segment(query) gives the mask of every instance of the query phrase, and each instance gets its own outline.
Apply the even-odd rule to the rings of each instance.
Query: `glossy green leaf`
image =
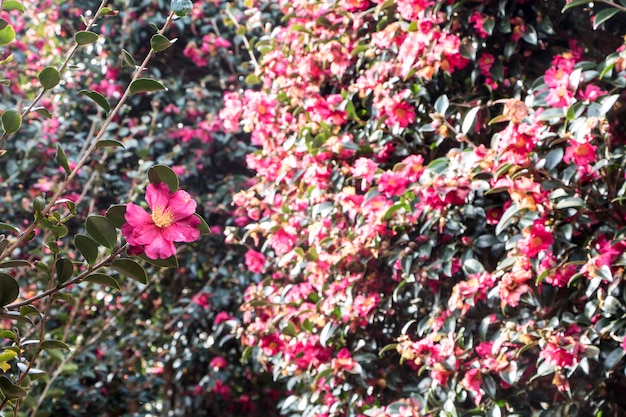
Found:
[[[42,314],[37,308],[32,305],[27,305],[25,306],[21,306],[20,309],[19,314],[22,316],[36,316],[37,318],[41,318]]]
[[[103,109],[105,113],[110,113],[111,107],[107,99],[101,94],[95,91],[91,91],[83,89],[77,93],[84,95],[94,101],[97,105]]]
[[[603,10],[602,10],[596,14],[593,18],[593,26],[594,30],[596,29],[604,23],[606,22],[618,13],[620,12],[620,10],[616,8],[608,8]]]
[[[150,43],[152,50],[157,53],[165,50],[172,46],[173,43],[175,43],[177,39],[171,40],[164,36],[160,34],[156,34],[151,37]]]
[[[128,258],[122,258],[114,261],[111,267],[118,272],[125,276],[135,280],[143,284],[147,284],[148,279],[147,274],[145,270],[140,264],[133,260]]]
[[[15,384],[6,376],[2,375],[0,378],[0,389],[6,398],[9,400],[26,397],[27,393],[24,389]]]
[[[91,274],[84,278],[84,281],[101,285],[117,289],[117,290],[121,290],[121,286],[117,280],[109,275],[101,273],[95,273]]]
[[[74,34],[74,38],[75,42],[79,45],[86,45],[97,42],[99,36],[95,33],[90,31],[79,31]]]
[[[114,224],[110,220],[103,216],[97,215],[91,215],[86,220],[86,230],[93,239],[100,244],[108,248],[113,249],[117,244],[117,232]]]
[[[12,134],[16,132],[20,129],[22,122],[22,116],[18,111],[13,109],[9,109],[3,113],[0,119],[1,124],[3,129],[6,134]]]
[[[64,150],[59,143],[58,145],[57,143],[57,151],[55,157],[57,162],[64,170],[67,176],[68,175],[72,172],[69,166],[66,154]]]
[[[40,115],[46,118],[46,119],[50,119],[52,118],[52,114],[44,107],[39,106],[32,109],[31,111],[35,112]]]
[[[123,143],[122,143],[118,141],[109,139],[104,139],[106,140],[101,140],[97,142],[96,146],[96,150],[97,149],[108,147],[120,147],[124,149],[126,149],[126,148]]]
[[[165,86],[160,82],[156,80],[148,78],[139,78],[131,83],[129,90],[129,94],[133,95],[134,94],[159,91],[166,90]]]
[[[15,38],[15,31],[13,27],[9,24],[4,27],[4,28],[0,30],[0,46],[3,46],[8,44],[12,42]]]
[[[8,11],[15,10],[19,11],[21,13],[25,13],[25,9],[22,3],[16,0],[5,0],[2,4],[2,10]]]
[[[41,343],[40,348],[41,350],[58,349],[62,350],[71,351],[71,350],[68,345],[61,341],[57,340],[45,340]]]
[[[26,267],[32,267],[32,265],[29,261],[25,260],[21,260],[17,259],[18,260],[11,260],[0,263],[0,268],[7,268]]]
[[[9,22],[7,20],[0,18],[0,31],[6,28],[9,24]]]
[[[209,226],[203,218],[199,214],[195,213],[195,216],[199,218],[200,220],[199,230],[201,235],[206,235],[211,234],[211,231]]]
[[[562,10],[562,12],[564,12],[569,9],[580,6],[584,5],[588,5],[590,2],[590,0],[572,0],[568,2],[566,2],[566,3]]]
[[[10,330],[3,330],[1,331],[0,332],[0,338],[4,339],[8,339],[15,340],[17,339],[16,333]]]
[[[151,264],[155,265],[156,266],[170,268],[178,268],[179,266],[177,258],[174,256],[172,256],[166,259],[154,259],[148,258],[145,254],[141,254],[140,258]]]
[[[55,268],[57,280],[57,285],[60,285],[68,281],[72,276],[74,271],[74,267],[70,259],[66,258],[59,258],[55,263]]]
[[[177,16],[182,17],[186,16],[193,11],[193,4],[191,0],[171,0],[171,9]]]
[[[157,164],[150,168],[148,172],[148,178],[150,183],[154,184],[163,183],[167,184],[171,191],[174,192],[178,191],[179,183],[178,178],[174,171],[170,168],[164,165]]]
[[[74,238],[74,244],[76,248],[89,264],[92,265],[96,262],[98,256],[99,248],[97,242],[88,236],[81,234],[77,234]]]
[[[60,83],[61,77],[59,72],[56,68],[52,67],[46,67],[38,74],[38,78],[40,83],[45,90],[52,89]]]
[[[116,226],[114,227],[120,228],[126,223],[125,216],[126,209],[126,205],[120,205],[114,205],[109,208],[106,213],[106,217]]]
[[[9,231],[16,234],[20,234],[21,233],[19,228],[16,227],[6,223],[1,223],[0,221],[0,231]]]
[[[0,273],[0,308],[14,301],[19,295],[19,286],[17,282],[11,275],[4,273]]]
[[[123,66],[135,67],[136,63],[134,59],[130,53],[126,50],[122,49],[121,55],[122,63]]]

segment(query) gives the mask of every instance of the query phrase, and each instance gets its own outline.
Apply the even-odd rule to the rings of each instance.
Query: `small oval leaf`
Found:
[[[26,397],[27,393],[24,389],[15,384],[13,384],[9,378],[3,375],[0,378],[0,389],[6,398],[8,400],[12,400],[18,398],[22,398]]]
[[[121,228],[126,222],[125,217],[126,209],[126,205],[120,205],[114,205],[109,208],[106,213],[106,217],[116,226],[114,227]]]
[[[9,109],[3,113],[0,119],[2,128],[6,134],[12,134],[16,132],[20,129],[22,123],[22,119],[21,115],[18,111],[13,109]]]
[[[152,259],[148,258],[145,254],[143,254],[139,256],[139,257],[149,263],[156,266],[170,268],[178,268],[179,264],[178,265],[178,261],[175,256],[172,256],[166,259]]]
[[[59,143],[58,145],[57,143],[57,151],[55,157],[57,162],[64,170],[66,174],[66,175],[70,175],[71,171],[70,167],[69,166],[66,154],[64,150]]]
[[[177,176],[173,170],[165,165],[158,164],[151,167],[148,171],[148,176],[150,183],[154,184],[163,183],[167,184],[172,192],[176,192],[179,186],[179,182]]]
[[[11,275],[4,273],[0,273],[0,308],[14,301],[19,295],[19,286],[17,282]]]
[[[129,90],[129,94],[133,95],[134,94],[159,91],[166,90],[165,86],[160,82],[153,79],[147,78],[139,78],[131,83]]]
[[[122,274],[143,284],[147,284],[147,274],[144,268],[140,264],[135,261],[131,259],[125,258],[115,260],[111,266],[113,269]]]
[[[77,234],[74,238],[74,244],[76,248],[89,264],[92,265],[96,262],[98,255],[98,243],[88,236],[81,234]]]
[[[5,0],[2,4],[2,10],[8,11],[15,10],[19,11],[21,13],[25,13],[25,9],[22,3],[16,0]]]
[[[3,46],[8,44],[12,42],[15,38],[15,31],[13,27],[14,26],[8,25],[1,30],[0,31],[0,46]]]
[[[123,143],[120,142],[115,140],[107,139],[105,140],[99,140],[96,145],[96,149],[98,149],[108,147],[120,147],[124,149],[126,149]]]
[[[79,32],[75,33],[74,38],[75,42],[79,45],[85,45],[89,44],[94,43],[98,40],[98,36],[96,33],[89,31],[77,31]]]
[[[126,50],[122,49],[121,57],[123,66],[135,67],[136,63],[134,59],[130,53]]]
[[[160,34],[156,34],[154,35],[153,35],[150,41],[151,47],[153,51],[157,53],[165,50],[169,48],[175,41],[175,40],[171,41],[166,37]]]
[[[55,340],[46,340],[42,342],[40,346],[40,350],[57,349],[65,350],[67,351],[71,351],[68,345],[61,341]]]
[[[110,220],[103,216],[97,215],[91,215],[86,220],[86,230],[93,239],[100,244],[112,250],[117,244],[117,234],[115,226]]]
[[[39,73],[38,78],[42,86],[46,90],[51,89],[58,85],[61,79],[60,73],[56,68],[52,67],[46,67]]]
[[[107,99],[101,94],[95,91],[89,91],[82,89],[78,93],[86,96],[93,101],[105,111],[105,113],[110,113],[111,107]]]
[[[66,282],[72,277],[74,270],[73,264],[70,259],[66,258],[59,258],[55,263],[55,267],[57,278],[57,285],[60,285]]]
[[[94,273],[84,278],[84,281],[101,285],[117,289],[117,290],[121,290],[121,286],[120,286],[119,282],[112,277],[108,275],[100,273]]]

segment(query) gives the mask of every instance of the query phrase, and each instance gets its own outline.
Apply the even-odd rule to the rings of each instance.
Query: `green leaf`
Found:
[[[69,166],[65,152],[61,146],[61,145],[57,143],[56,161],[64,170],[66,174],[66,175],[70,175],[71,171],[70,167]]]
[[[9,22],[7,20],[3,19],[0,18],[0,30],[2,30],[6,28],[9,24]]]
[[[121,53],[122,65],[124,66],[135,67],[136,63],[134,59],[130,53],[124,49],[123,48]]]
[[[566,12],[565,11],[574,7],[580,6],[583,5],[588,5],[590,2],[590,0],[572,0],[572,1],[568,3],[563,7],[562,12]]]
[[[116,259],[111,266],[113,269],[122,274],[143,284],[147,284],[148,280],[146,271],[140,264],[133,260],[128,258]]]
[[[0,31],[0,46],[3,46],[8,44],[12,42],[15,38],[15,31],[12,25],[7,25],[1,30]]]
[[[44,117],[48,119],[52,119],[52,115],[45,107],[39,106],[40,107],[36,107],[31,110]]]
[[[92,215],[86,218],[86,230],[93,239],[100,244],[112,250],[117,244],[117,234],[115,226],[110,220],[103,216],[97,215]]]
[[[191,0],[171,0],[171,9],[177,16],[182,17],[187,16],[193,9],[193,4]]]
[[[568,197],[570,198],[565,198],[561,200],[556,204],[555,208],[558,209],[581,207],[584,205],[584,201],[581,198],[577,197]]]
[[[77,234],[74,238],[74,244],[76,248],[89,264],[92,265],[96,262],[98,255],[98,243],[88,236],[81,234]]]
[[[65,350],[69,352],[71,350],[68,345],[61,341],[55,340],[46,340],[42,342],[40,346],[40,350],[57,349]]]
[[[449,106],[449,101],[447,96],[445,95],[441,95],[436,101],[434,105],[434,108],[436,112],[440,114],[445,115],[446,112]]]
[[[19,234],[21,233],[20,229],[16,227],[9,224],[0,222],[0,230],[5,231],[9,231],[14,233]]]
[[[14,301],[19,295],[19,286],[17,282],[11,275],[4,273],[0,273],[0,307],[3,307],[8,304]]]
[[[12,134],[16,132],[20,129],[22,123],[22,119],[21,115],[18,111],[13,109],[9,109],[3,113],[0,119],[1,124],[3,129],[6,134]]]
[[[131,95],[140,93],[151,92],[166,90],[165,86],[161,83],[153,79],[147,78],[139,78],[131,83],[129,90],[129,94]]]
[[[98,149],[108,147],[120,147],[124,149],[126,149],[123,143],[122,143],[118,141],[109,139],[104,139],[106,140],[99,140],[96,145],[96,149]]]
[[[476,106],[471,109],[466,115],[463,121],[462,125],[462,129],[461,129],[463,134],[467,134],[475,127],[476,121],[476,117],[479,110],[480,112],[480,107]]]
[[[106,274],[100,273],[91,274],[84,278],[84,281],[93,283],[121,290],[121,287],[118,281],[112,277]]]
[[[126,209],[126,205],[120,205],[113,205],[108,209],[106,213],[106,217],[114,224],[116,228],[121,228],[126,222],[125,217]]]
[[[148,178],[150,183],[154,184],[163,183],[167,184],[172,192],[176,192],[179,186],[179,182],[177,176],[173,170],[165,165],[158,164],[151,167],[148,171]]]
[[[60,285],[68,281],[72,276],[74,271],[74,267],[70,259],[66,258],[59,258],[55,263],[55,267],[57,279],[57,285]]]
[[[593,26],[594,30],[598,28],[601,25],[610,19],[616,14],[620,11],[616,8],[608,8],[603,10],[602,10],[596,14],[593,18]]]
[[[41,318],[42,314],[37,308],[32,305],[27,305],[25,306],[21,306],[20,309],[19,314],[22,316],[35,316],[39,318]]]
[[[392,350],[396,351],[397,343],[392,343],[383,347],[378,353],[379,357],[382,357],[383,353],[388,352],[386,351]]]
[[[75,33],[74,38],[75,42],[79,45],[86,45],[97,42],[99,36],[95,33],[90,31],[79,31]]]
[[[166,37],[160,34],[156,34],[151,37],[150,43],[152,50],[156,53],[163,51],[167,49],[175,43],[177,39],[170,40]]]
[[[245,77],[245,83],[249,85],[261,84],[261,80],[256,74],[252,73]]]
[[[32,267],[32,265],[29,261],[25,260],[11,260],[0,263],[0,268],[6,268],[25,267]]]
[[[86,96],[93,101],[105,111],[105,113],[110,113],[111,107],[107,99],[101,94],[95,91],[90,91],[83,89],[78,92],[78,93]]]
[[[156,266],[170,268],[178,268],[179,266],[178,261],[175,256],[172,256],[166,259],[153,259],[149,258],[144,254],[143,254],[139,256],[139,257],[149,263]]]
[[[7,330],[3,330],[1,331],[0,332],[0,338],[6,339],[17,340],[17,336],[16,335],[13,331]]]
[[[6,376],[2,375],[0,378],[0,389],[6,398],[6,399],[11,400],[19,398],[23,398],[26,397],[27,393],[24,389],[15,384]]]
[[[517,215],[526,210],[525,208],[519,207],[515,204],[513,204],[505,211],[496,227],[495,231],[496,235],[500,235],[513,220]]]
[[[12,350],[6,349],[4,351],[0,353],[0,362],[6,362],[11,360],[17,357],[18,353]]]
[[[206,235],[211,234],[211,232],[210,228],[204,219],[199,214],[195,213],[193,214],[200,219],[200,223],[199,228],[201,236],[202,235]]]
[[[25,13],[26,10],[21,2],[14,0],[5,0],[2,4],[2,10],[8,11],[15,10],[19,11],[21,13]]]
[[[47,90],[51,89],[58,85],[61,79],[60,73],[56,68],[52,67],[45,67],[38,75],[39,81],[44,89]]]

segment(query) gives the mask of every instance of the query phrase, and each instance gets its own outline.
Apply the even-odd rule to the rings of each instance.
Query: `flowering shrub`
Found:
[[[266,384],[270,379],[239,359],[242,350],[232,334],[239,299],[250,276],[243,273],[244,251],[223,246],[223,226],[231,224],[230,193],[247,179],[243,158],[249,148],[242,136],[221,134],[217,118],[222,92],[238,87],[249,71],[237,50],[243,48],[226,13],[228,5],[209,2],[195,5],[189,16],[174,17],[170,10],[189,6],[162,1],[127,4],[85,1],[43,2],[0,0],[0,83],[2,220],[0,241],[2,318],[0,358],[0,408],[10,415],[180,415],[253,415],[275,409],[275,391]],[[193,44],[200,45],[205,62],[199,66],[187,53]],[[229,38],[229,43],[215,41],[215,51],[202,46],[202,39]],[[206,235],[208,227],[195,212],[211,221],[212,235]],[[151,209],[148,221],[143,209]]]
[[[247,245],[246,266],[264,280],[247,288],[239,334],[246,356],[251,356],[288,389],[279,407],[284,415],[329,416],[622,415],[625,362],[623,196],[626,185],[621,100],[626,82],[624,27],[619,17],[626,9],[624,2],[420,1],[254,2],[253,16],[277,8],[283,16],[281,25],[267,25],[253,48],[257,88],[226,94],[220,117],[224,129],[248,131],[258,150],[246,156],[248,167],[256,172],[254,184],[234,197],[243,231],[236,239]]]

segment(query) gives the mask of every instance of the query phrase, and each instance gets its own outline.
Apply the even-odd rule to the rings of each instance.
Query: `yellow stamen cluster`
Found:
[[[151,217],[155,225],[160,228],[164,228],[169,226],[173,223],[174,219],[174,215],[172,214],[170,210],[163,207],[157,207],[153,208]]]

